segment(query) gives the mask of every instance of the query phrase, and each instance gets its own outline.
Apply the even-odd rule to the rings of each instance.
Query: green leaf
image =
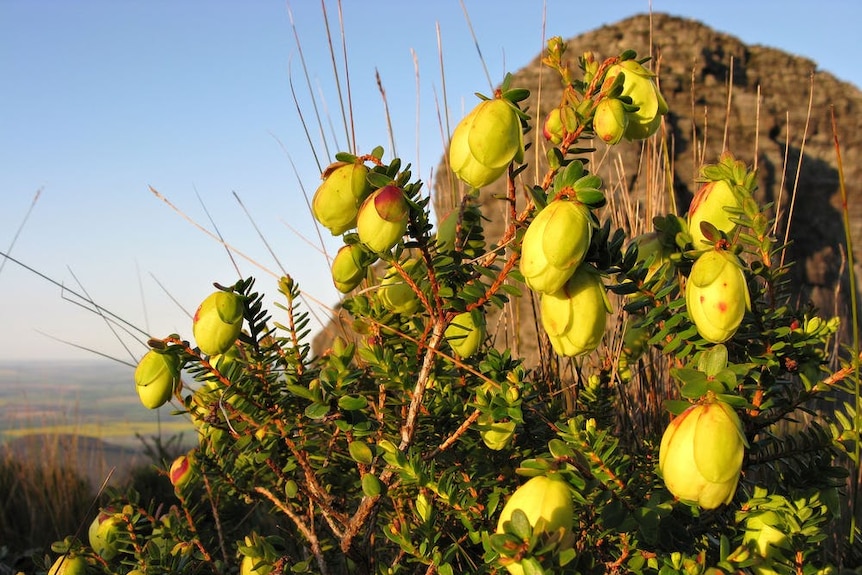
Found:
[[[520,102],[530,97],[530,91],[526,89],[512,89],[506,91],[502,93],[502,97],[512,102]]]
[[[735,409],[747,409],[752,407],[750,403],[744,398],[740,396],[735,394],[725,393],[716,394],[716,398],[726,403]]]
[[[370,447],[363,441],[357,440],[349,443],[348,450],[352,459],[358,463],[369,464],[372,462],[373,456]]]
[[[596,189],[586,189],[584,190],[578,190],[576,193],[577,200],[592,208],[597,208],[602,207],[606,202],[605,194],[601,191]]]
[[[382,188],[390,184],[393,180],[390,176],[377,172],[372,171],[367,174],[366,178],[371,186],[377,189]]]
[[[532,557],[527,557],[520,562],[524,575],[545,575],[545,573],[541,566],[540,562],[536,558]]]
[[[707,375],[699,370],[690,368],[673,368],[671,371],[671,375],[684,386],[692,382],[705,384],[707,380]]]
[[[305,414],[308,418],[316,420],[325,417],[329,413],[329,409],[328,405],[320,403],[315,402],[307,406],[305,410]]]
[[[708,380],[705,378],[687,382],[681,388],[680,393],[682,396],[690,399],[697,399],[706,394],[709,389]]]
[[[535,186],[528,189],[532,199],[537,208],[536,213],[537,213],[546,207],[548,200],[547,195],[540,186]]]
[[[529,540],[532,535],[532,527],[527,516],[522,509],[515,509],[512,514],[509,521],[507,530],[523,540]]]
[[[737,378],[735,373],[729,369],[725,368],[715,374],[714,379],[717,382],[721,384],[722,388],[717,392],[722,393],[734,389],[737,384]]]
[[[362,490],[365,495],[369,497],[376,497],[382,492],[383,486],[379,479],[374,474],[368,473],[363,476],[361,480]]]
[[[728,355],[727,348],[722,344],[717,344],[701,355],[698,362],[698,369],[710,377],[714,376],[727,367]]]
[[[336,161],[351,163],[356,162],[357,156],[347,152],[338,152],[335,156]]]
[[[575,454],[569,445],[558,438],[554,438],[548,442],[548,447],[551,454],[556,458],[564,458],[571,457]]]
[[[287,391],[297,396],[311,401],[315,401],[320,398],[307,387],[294,384],[289,384],[284,387],[286,387]]]
[[[354,411],[364,409],[367,405],[367,399],[363,396],[341,396],[338,401],[338,407],[346,411]]]
[[[559,554],[559,562],[560,566],[564,566],[574,560],[576,556],[576,552],[574,548],[570,547],[561,551]]]

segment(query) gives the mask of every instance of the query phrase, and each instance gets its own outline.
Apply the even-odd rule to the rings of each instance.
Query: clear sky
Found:
[[[255,230],[256,224],[284,267],[323,306],[338,300],[302,190],[311,196],[319,181],[319,169],[301,124],[290,85],[292,79],[299,107],[311,124],[311,140],[324,164],[326,158],[295,36],[299,38],[330,155],[347,146],[321,6],[318,0],[183,0],[0,0],[0,250],[76,292],[86,293],[101,306],[157,337],[176,332],[191,338],[190,314],[217,282],[230,285],[238,277],[225,249],[148,191],[151,185],[191,218],[211,230],[214,222],[226,240],[269,271],[235,255],[242,275],[254,275],[272,303],[279,266]],[[459,0],[344,0],[342,8],[357,141],[362,153],[382,144],[392,154],[374,73],[379,71],[392,117],[396,151],[428,183],[444,147],[437,115],[443,98],[437,28],[439,24],[451,125],[489,88]],[[748,42],[776,47],[811,59],[840,78],[862,87],[858,33],[862,4],[855,0],[782,0],[698,2],[687,0],[652,0],[652,10],[691,17]],[[91,359],[97,356],[75,345],[130,362],[143,353],[144,345],[124,333],[120,343],[107,323],[81,306],[81,300],[33,272],[0,257],[0,360]],[[463,0],[494,84],[529,61],[542,50],[542,1]],[[649,0],[578,1],[548,0],[546,36],[569,37],[650,9]],[[325,0],[340,71],[344,67],[337,2]],[[323,245],[331,254],[340,243],[326,234]],[[325,320],[325,307],[311,304],[318,317]]]

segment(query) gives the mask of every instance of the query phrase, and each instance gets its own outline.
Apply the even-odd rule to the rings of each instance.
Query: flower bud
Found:
[[[220,290],[213,293],[202,302],[197,309],[193,321],[193,334],[200,350],[208,355],[216,355],[224,353],[236,342],[241,330],[243,318],[243,297],[235,293]]]
[[[420,301],[413,289],[405,280],[394,267],[390,267],[386,275],[381,281],[378,293],[378,297],[383,306],[391,312],[406,315],[412,314],[419,309]],[[409,273],[412,268],[418,263],[415,260],[404,265],[404,269]]]
[[[274,565],[268,560],[264,558],[245,555],[242,560],[240,566],[240,575],[269,575],[274,569]]]
[[[628,112],[628,124],[625,130],[625,137],[630,140],[642,140],[654,134],[660,125],[662,115],[666,114],[668,110],[667,104],[655,84],[654,75],[641,64],[634,60],[626,60],[610,67],[607,73],[606,83],[622,72],[624,75],[622,96],[627,96],[632,100],[632,104],[638,107],[638,111]]]
[[[461,121],[453,132],[449,150],[450,167],[457,177],[474,188],[480,188],[488,185],[503,175],[511,161],[523,161],[524,144],[520,119],[513,105],[502,99],[494,99],[481,102]]]
[[[506,448],[510,443],[516,428],[516,423],[513,421],[494,421],[489,415],[480,415],[478,421],[478,426],[483,443],[490,449],[495,451],[499,451]]]
[[[113,559],[121,549],[122,536],[125,531],[125,522],[122,515],[103,510],[101,510],[91,523],[88,530],[88,538],[90,546],[94,552],[107,561]]]
[[[558,473],[552,473],[546,476],[542,475],[533,477],[520,486],[510,497],[501,511],[497,527],[497,533],[503,532],[505,522],[509,521],[515,510],[519,509],[524,512],[535,532],[551,532],[561,528],[569,532],[573,528],[574,518],[574,512],[571,493],[568,485]]]
[[[169,470],[169,478],[175,489],[180,489],[188,483],[192,477],[194,472],[194,449],[187,454],[178,456],[172,463]]]
[[[315,193],[312,200],[312,212],[316,220],[329,230],[334,235],[339,235],[356,226],[356,221],[359,208],[362,202],[369,194],[371,189],[366,177],[369,170],[363,163],[348,163],[338,162],[329,166],[323,175],[324,180]]]
[[[577,126],[577,120],[573,108],[566,106],[554,108],[549,112],[543,125],[543,136],[550,142],[555,145],[560,145],[567,134],[574,130]]]
[[[593,128],[597,136],[607,144],[612,145],[616,144],[623,138],[628,126],[629,120],[625,110],[624,105],[620,100],[613,98],[604,98],[597,104],[593,120]]]
[[[611,310],[605,289],[600,276],[588,265],[581,265],[563,287],[556,292],[543,294],[540,302],[541,318],[542,324],[556,353],[562,356],[577,356],[589,353],[597,348],[604,334],[607,317]]]
[[[468,358],[477,351],[485,339],[485,321],[483,313],[478,309],[456,315],[444,333],[453,351],[461,358]]]
[[[705,339],[713,343],[721,343],[732,337],[740,325],[746,310],[750,308],[750,297],[744,273],[737,257],[731,253],[721,250],[713,250],[703,254],[695,261],[686,285],[685,296],[688,313],[697,328],[698,333]]]
[[[364,201],[359,210],[357,221],[357,229],[360,240],[368,249],[375,253],[387,252],[400,240],[406,231],[408,223],[409,209],[403,190],[394,185],[388,185],[375,191]]]
[[[661,234],[657,232],[649,232],[637,236],[632,240],[638,245],[638,252],[636,262],[639,264],[647,264],[648,266],[646,275],[644,281],[650,280],[668,260],[669,252],[668,248],[663,244]]]
[[[659,467],[666,487],[673,495],[682,500],[695,503],[705,509],[714,509],[732,500],[739,479],[746,442],[740,421],[735,411],[723,401],[714,400],[709,402],[691,406],[685,412],[673,419],[665,431],[660,444]]]
[[[82,556],[67,554],[59,556],[48,570],[48,575],[86,575],[87,567],[87,562]]]
[[[589,247],[592,230],[589,209],[579,202],[559,199],[553,201],[537,214],[526,230],[523,238],[521,250],[520,270],[528,286],[536,292],[547,293],[558,291],[572,275],[577,267],[583,260]]]
[[[335,287],[342,293],[348,293],[357,287],[366,276],[367,267],[363,265],[364,251],[359,244],[343,245],[338,251],[333,259],[331,267],[331,273]]]
[[[551,533],[561,530],[567,535],[572,531],[574,523],[574,510],[569,486],[559,474],[553,473],[547,476],[537,476],[530,479],[514,492],[503,507],[499,517],[496,532],[503,533],[505,523],[510,521],[515,510],[521,510],[526,516],[535,533]],[[507,570],[513,575],[522,575],[525,571],[518,561],[506,564]]]
[[[455,250],[458,232],[458,226],[461,214],[459,209],[454,209],[439,221],[436,236],[436,244],[438,251],[445,252]]]
[[[179,380],[179,361],[175,355],[164,353],[154,350],[150,350],[142,358],[137,365],[134,376],[137,391],[142,404],[149,409],[155,409],[161,406],[169,400]]]
[[[731,221],[732,215],[724,208],[741,208],[741,201],[734,192],[728,180],[718,180],[705,183],[698,191],[692,199],[688,213],[688,222],[689,232],[692,237],[692,243],[695,249],[703,249],[707,244],[711,245],[716,242],[706,239],[701,229],[701,222],[709,222],[717,229],[729,235],[735,230],[736,224]]]

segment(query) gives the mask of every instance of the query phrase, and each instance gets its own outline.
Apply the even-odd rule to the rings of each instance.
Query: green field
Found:
[[[134,387],[133,368],[116,362],[95,360],[91,361],[45,362],[0,362],[0,442],[31,435],[76,435],[95,438],[110,443],[128,447],[141,446],[139,435],[149,438],[159,436],[165,438],[182,433],[190,441],[194,436],[194,430],[187,417],[170,415],[182,407],[176,404],[168,404],[157,410],[149,410],[141,405]]]

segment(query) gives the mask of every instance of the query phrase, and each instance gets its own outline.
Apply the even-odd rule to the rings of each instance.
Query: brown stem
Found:
[[[422,403],[428,380],[434,365],[446,323],[442,317],[435,320],[431,336],[427,344],[424,358],[404,421],[401,428],[401,441],[399,445],[399,450],[404,451],[411,445],[416,427],[416,423]],[[340,547],[342,552],[348,553],[352,547],[354,540],[372,512],[380,498],[380,494],[373,496],[364,496],[348,523],[342,536]],[[381,473],[379,480],[383,485],[388,486],[394,474],[389,468]]]
[[[402,452],[410,445],[415,432],[416,422],[424,396],[429,377],[435,363],[437,350],[442,340],[446,323],[443,319],[438,317],[435,321],[431,336],[428,342],[424,359],[415,385],[406,417],[401,429],[401,441],[399,448]]]
[[[263,496],[275,505],[281,511],[291,519],[296,527],[309,543],[312,552],[318,565],[321,575],[328,575],[328,568],[318,539],[315,532],[307,526],[303,520],[269,490],[260,486],[256,486],[255,491]]]
[[[207,492],[212,512],[219,544],[225,564],[229,564],[229,559],[225,542],[224,535],[219,513],[213,496],[213,492],[208,478],[206,474],[202,474],[204,485]]]
[[[477,409],[466,419],[462,423],[454,432],[433,451],[423,458],[426,460],[432,459],[441,452],[451,447],[459,437],[463,435],[478,418],[481,412]]]
[[[320,507],[323,514],[334,534],[340,537],[342,533],[335,523],[336,521],[342,525],[346,525],[348,520],[344,514],[336,511],[332,506],[332,495],[320,486],[314,471],[307,459],[304,451],[299,449],[289,436],[289,432],[285,427],[283,421],[276,421],[276,425],[286,445],[296,459],[303,472],[305,480],[305,486],[310,497]]]

